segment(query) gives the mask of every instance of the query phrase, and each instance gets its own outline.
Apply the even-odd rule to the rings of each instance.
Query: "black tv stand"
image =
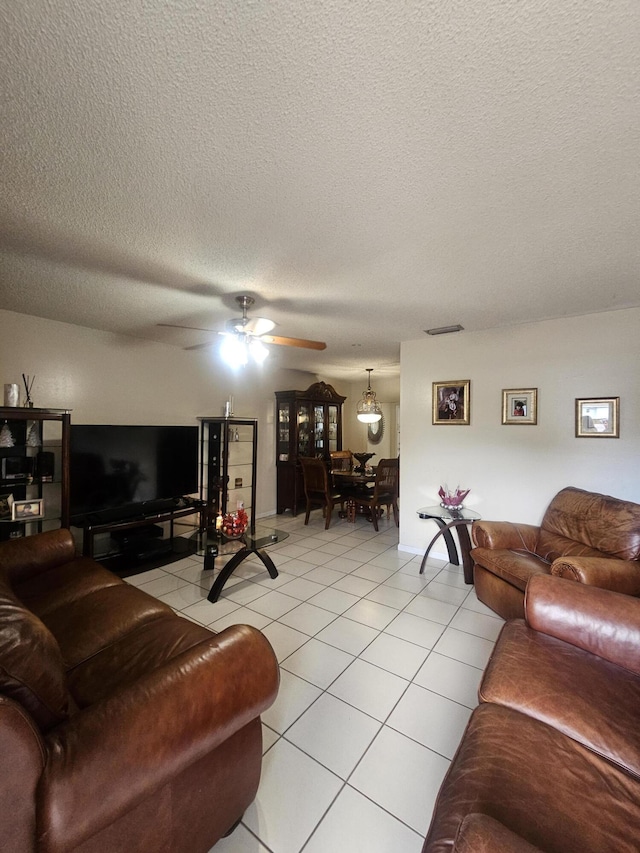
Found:
[[[181,497],[165,502],[150,502],[138,506],[136,516],[107,518],[112,512],[88,514],[80,525],[83,532],[83,541],[82,550],[84,556],[94,558],[94,541],[97,534],[108,533],[123,545],[121,557],[135,560],[152,559],[163,554],[172,553],[174,541],[174,522],[178,519],[198,514],[198,529],[202,529],[203,517],[203,501]],[[158,538],[156,526],[169,522],[169,535],[167,539]],[[165,504],[164,510],[158,507],[159,503]]]

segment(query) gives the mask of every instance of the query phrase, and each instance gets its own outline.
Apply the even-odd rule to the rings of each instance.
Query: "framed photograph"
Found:
[[[40,499],[31,500],[13,501],[12,508],[12,520],[20,520],[24,521],[41,519],[44,515],[44,501]]]
[[[576,437],[603,438],[619,438],[619,397],[610,397],[606,398],[575,398],[575,433]]]
[[[13,494],[9,493],[0,495],[0,519],[10,519],[12,516],[12,506],[14,501]]]
[[[533,425],[537,424],[537,388],[531,389],[503,389],[502,394],[502,424],[511,425]]]
[[[466,425],[470,424],[470,380],[455,380],[453,381],[432,383],[432,424]]]

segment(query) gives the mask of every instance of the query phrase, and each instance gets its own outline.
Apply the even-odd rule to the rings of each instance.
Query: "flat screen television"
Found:
[[[70,433],[70,509],[73,522],[80,523],[84,516],[110,510],[112,518],[121,509],[123,517],[131,514],[142,503],[177,498],[195,493],[198,488],[198,426],[81,425],[72,423]]]

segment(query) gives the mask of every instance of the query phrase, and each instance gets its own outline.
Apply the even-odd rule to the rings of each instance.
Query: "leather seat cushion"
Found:
[[[594,555],[603,554],[625,560],[635,560],[640,558],[640,505],[609,496],[569,487],[560,491],[554,498],[547,509],[541,527],[547,533],[572,540],[594,551]],[[565,552],[556,556],[568,556]],[[538,553],[544,553],[538,549]]]
[[[57,609],[48,611],[42,619],[55,637],[60,647],[67,669],[73,668],[142,625],[160,617],[174,614],[170,607],[139,589],[126,583],[116,585],[96,590]]]
[[[550,564],[534,554],[522,551],[514,551],[505,549],[473,548],[470,553],[475,562],[524,592],[528,580],[531,575],[543,573],[550,574]]]
[[[479,691],[480,701],[501,704],[545,722],[620,766],[625,767],[640,778],[640,677],[614,664],[563,641],[531,629],[521,619],[506,624],[503,628],[483,677]]]
[[[96,590],[124,584],[121,579],[91,559],[81,557],[52,568],[24,581],[14,582],[14,589],[18,597],[41,618],[55,609],[67,606],[71,602],[80,599]]]
[[[70,698],[66,683],[66,674],[60,649],[53,635],[36,615],[29,611],[15,595],[6,579],[0,576],[0,693],[13,699],[25,707],[43,732],[66,719],[70,711]]]
[[[113,642],[86,660],[80,663],[68,672],[69,689],[78,707],[85,707],[106,698],[119,687],[133,683],[143,675],[160,667],[184,651],[202,642],[210,641],[214,632],[175,614],[163,616],[141,625],[131,632]]]
[[[484,704],[475,709],[459,748],[442,785],[424,849],[432,853],[450,853],[460,826],[467,814],[480,812],[489,815],[532,845],[548,853],[601,853],[606,850],[621,853],[637,853],[637,833],[630,828],[640,826],[640,783],[637,779],[560,732],[531,717],[500,705]]]

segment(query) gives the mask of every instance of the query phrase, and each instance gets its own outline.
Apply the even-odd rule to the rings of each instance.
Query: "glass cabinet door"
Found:
[[[339,449],[338,444],[338,405],[328,405],[328,448],[329,452],[337,451]]]
[[[297,456],[303,456],[307,457],[311,455],[311,430],[309,406],[301,403],[298,408],[297,421],[298,419],[298,441]]]
[[[324,456],[325,444],[325,409],[323,404],[316,404],[314,407],[314,456],[319,457]]]
[[[278,433],[277,436],[277,457],[278,461],[285,462],[289,460],[290,446],[290,403],[279,403],[278,407],[277,426]]]

